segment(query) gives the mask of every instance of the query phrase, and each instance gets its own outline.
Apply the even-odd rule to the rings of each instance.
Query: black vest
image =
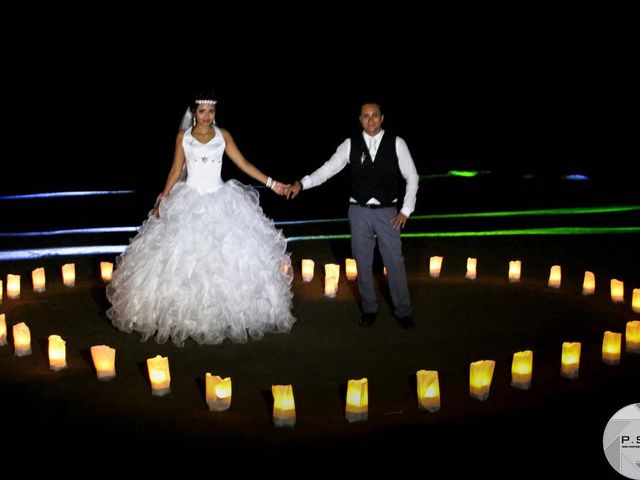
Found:
[[[376,198],[383,206],[393,206],[393,200],[401,197],[401,192],[404,185],[401,181],[401,177],[395,145],[396,139],[395,135],[385,132],[376,154],[375,160],[372,165],[367,161],[363,164],[362,159],[370,155],[362,134],[357,135],[351,138],[351,149],[349,158],[351,175],[351,197],[363,205],[372,197]]]

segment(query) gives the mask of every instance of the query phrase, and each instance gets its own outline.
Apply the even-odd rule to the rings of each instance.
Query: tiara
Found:
[[[200,100],[195,100],[195,103],[198,104],[209,104],[214,105],[218,102],[216,100],[202,99]]]

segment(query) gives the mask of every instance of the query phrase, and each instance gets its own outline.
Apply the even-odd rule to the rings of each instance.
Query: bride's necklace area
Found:
[[[194,138],[202,145],[206,145],[212,140],[215,135],[215,130],[213,129],[204,133],[198,132],[193,129],[191,133]],[[200,158],[203,163],[207,163],[208,159],[207,155]]]
[[[205,132],[194,130],[196,129],[192,129],[192,134],[195,138],[203,143],[207,143],[206,142],[211,140],[215,135],[215,130],[212,128],[204,131]]]

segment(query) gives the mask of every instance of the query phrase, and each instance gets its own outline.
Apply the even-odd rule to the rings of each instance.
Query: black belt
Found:
[[[351,203],[351,205],[356,205],[365,208],[373,209],[390,208],[394,206],[395,205],[387,205],[371,204],[367,204]]]

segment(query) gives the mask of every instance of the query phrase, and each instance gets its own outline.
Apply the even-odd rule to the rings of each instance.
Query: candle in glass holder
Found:
[[[43,267],[33,269],[32,274],[32,280],[33,290],[40,293],[46,291],[46,284],[45,271]]]
[[[581,347],[581,342],[563,342],[562,346],[561,369],[561,376],[570,379],[578,379]]]
[[[302,276],[303,282],[312,282],[314,275],[314,261],[310,259],[302,259]]]
[[[531,386],[532,370],[533,352],[529,350],[514,353],[512,364],[512,377],[511,386],[524,390],[528,390]]]
[[[207,372],[205,376],[206,402],[209,408],[209,411],[222,411],[226,410],[230,407],[232,396],[232,385],[230,377],[222,378],[216,375],[212,375]]]
[[[583,285],[582,295],[593,295],[595,291],[595,277],[594,273],[589,271],[585,271]]]
[[[624,282],[616,279],[611,279],[610,283],[610,287],[611,295],[612,302],[619,303],[624,303]]]
[[[272,385],[272,393],[274,401],[273,406],[273,424],[278,427],[294,427],[296,423],[295,401],[293,394],[292,385]]]
[[[636,320],[627,322],[626,326],[625,335],[625,351],[628,353],[640,353],[640,320]]]
[[[324,296],[330,298],[335,298],[337,294],[338,285],[339,281],[340,264],[325,264],[325,291]]]
[[[483,401],[488,399],[495,365],[495,361],[491,360],[482,360],[470,363],[470,396],[478,400]]]
[[[7,292],[7,298],[12,299],[19,299],[21,291],[20,279],[20,275],[7,274],[7,284],[6,288]]]
[[[514,260],[509,262],[509,282],[511,283],[520,282],[521,276],[521,260]]]
[[[57,371],[67,368],[66,357],[66,343],[59,335],[50,335],[48,338],[48,349],[50,369],[56,371]]]
[[[97,345],[91,347],[90,351],[96,372],[97,378],[100,381],[108,381],[112,379],[116,376],[115,367],[115,359],[116,351],[115,349],[105,345]]]
[[[102,261],[100,263],[101,277],[104,282],[108,282],[111,280],[113,271],[113,263],[111,262]]]
[[[476,268],[477,270],[477,259],[475,258],[468,257],[467,260],[467,269],[466,273],[465,278],[473,280],[475,280],[477,275]]]
[[[551,267],[548,283],[549,288],[560,288],[561,284],[561,265],[555,265]]]
[[[14,349],[14,355],[20,357],[29,355],[32,353],[31,346],[31,339],[30,330],[27,325],[23,322],[13,325]]]
[[[152,389],[152,394],[156,396],[163,396],[170,393],[170,373],[168,359],[169,358],[158,355],[155,357],[147,360],[148,371]]]
[[[367,420],[368,416],[368,378],[363,378],[361,379],[352,379],[348,381],[345,415],[348,422],[354,422]]]
[[[609,365],[618,365],[620,362],[622,334],[609,331],[605,331],[603,338],[602,351],[602,361]]]
[[[0,346],[8,345],[7,344],[7,338],[6,321],[5,314],[0,314]]]
[[[62,270],[63,282],[64,286],[69,287],[75,287],[75,263],[70,263],[62,266]]]
[[[442,266],[443,258],[442,256],[431,256],[430,258],[429,267],[430,277],[434,278],[438,278],[440,275]]]
[[[351,258],[347,258],[346,260],[345,258],[345,273],[348,280],[351,281],[356,280],[357,276],[357,267],[355,259]]]
[[[436,371],[419,370],[416,375],[417,377],[417,391],[419,408],[432,412],[437,412],[440,408],[440,393],[438,376],[438,372]]]

